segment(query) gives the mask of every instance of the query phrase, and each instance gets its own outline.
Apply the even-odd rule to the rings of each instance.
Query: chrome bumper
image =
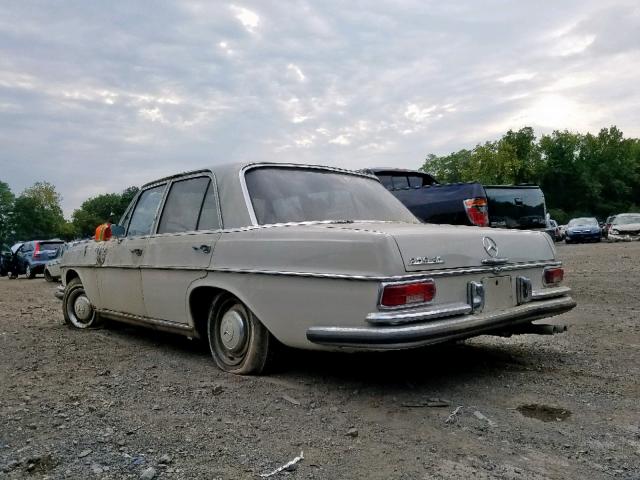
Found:
[[[427,345],[492,333],[507,333],[514,327],[542,318],[554,316],[568,311],[576,307],[576,303],[569,295],[556,298],[538,300],[504,310],[475,314],[464,314],[431,320],[426,323],[415,323],[398,326],[346,327],[331,326],[325,327],[312,327],[307,330],[307,340],[317,344],[357,348],[380,349],[397,349]],[[418,321],[416,312],[412,321]],[[407,315],[405,312],[398,315]]]

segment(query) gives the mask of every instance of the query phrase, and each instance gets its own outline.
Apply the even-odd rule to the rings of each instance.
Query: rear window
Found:
[[[245,175],[246,183],[258,224],[332,220],[357,220],[392,221],[419,223],[410,211],[376,181],[366,177],[327,170],[305,168],[266,167],[249,170]]]
[[[489,214],[491,226],[526,229],[546,227],[546,214],[545,199],[542,191],[538,188],[515,188],[485,187],[486,194],[488,199]]]
[[[57,250],[64,245],[64,242],[40,242],[40,251],[53,251]]]

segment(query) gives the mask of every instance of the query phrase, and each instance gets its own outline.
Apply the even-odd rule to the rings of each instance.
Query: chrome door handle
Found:
[[[131,249],[131,253],[132,253],[138,256],[141,256],[143,252],[143,250],[139,248],[134,248],[136,249]]]
[[[193,250],[197,251],[199,250],[206,254],[210,253],[211,251],[211,247],[203,244],[204,245],[195,246],[197,245],[192,246]]]

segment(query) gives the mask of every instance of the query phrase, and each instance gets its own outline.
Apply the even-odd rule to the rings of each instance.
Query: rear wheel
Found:
[[[54,282],[55,280],[51,275],[49,271],[45,267],[44,274],[45,280],[48,282]]]
[[[83,286],[79,278],[74,278],[67,284],[63,298],[63,313],[65,321],[69,326],[80,329],[94,328],[100,326],[102,322],[100,317],[94,308],[86,294]]]
[[[209,314],[207,326],[207,332],[210,349],[215,362],[220,369],[232,373],[241,375],[260,374],[265,370],[270,362],[275,341],[271,334],[257,318],[240,300],[230,295],[226,295],[218,298],[212,305]]]
[[[27,264],[25,272],[25,274],[27,277],[27,278],[31,279],[35,278],[36,274],[35,272],[31,267],[31,266]]]

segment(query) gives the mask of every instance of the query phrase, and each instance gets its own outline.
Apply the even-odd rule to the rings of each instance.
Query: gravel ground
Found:
[[[305,452],[295,471],[279,473],[273,478],[360,479],[526,479],[607,478],[640,479],[640,244],[602,244],[558,246],[579,307],[552,321],[569,325],[568,333],[552,336],[482,337],[462,343],[404,353],[351,355],[287,352],[279,370],[267,377],[238,377],[218,372],[202,343],[131,327],[113,325],[102,330],[76,331],[63,326],[60,304],[52,295],[55,286],[38,279],[0,280],[0,478],[257,478]]]

